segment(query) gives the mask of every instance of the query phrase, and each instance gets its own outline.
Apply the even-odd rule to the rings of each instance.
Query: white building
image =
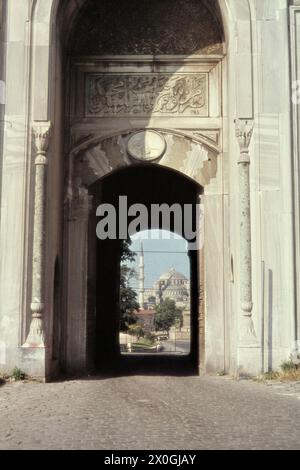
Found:
[[[178,272],[174,267],[171,267],[168,272],[162,274],[155,282],[152,288],[145,289],[144,295],[147,303],[148,307],[152,305],[156,305],[160,303],[164,300],[168,298],[175,301],[176,305],[181,308],[189,309],[190,297],[190,282],[183,274]]]

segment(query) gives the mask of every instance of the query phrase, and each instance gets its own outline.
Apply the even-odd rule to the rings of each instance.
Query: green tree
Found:
[[[130,247],[132,243],[131,239],[130,238],[127,240],[122,240],[121,249],[121,263],[130,262],[131,262],[135,261],[136,255],[136,253],[132,251]]]
[[[182,312],[179,308],[176,307],[175,301],[171,300],[172,299],[167,298],[160,304],[156,306],[155,311],[155,315],[154,322],[156,331],[169,331],[172,326],[178,323],[182,324],[183,319]]]
[[[135,324],[131,325],[130,325],[128,329],[128,334],[134,336],[135,336],[139,339],[145,336],[145,333],[141,325]]]
[[[136,275],[136,271],[125,263],[134,261],[136,254],[130,250],[131,240],[126,240],[122,242],[121,253],[121,261],[120,284],[120,331],[125,332],[127,331],[130,325],[136,324],[137,320],[137,316],[135,315],[135,311],[139,309],[139,305],[137,301],[137,294],[130,286],[130,282]]]

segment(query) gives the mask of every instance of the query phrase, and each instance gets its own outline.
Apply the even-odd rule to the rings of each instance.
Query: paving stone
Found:
[[[130,376],[115,378],[95,378],[44,384],[38,383],[8,384],[0,389],[0,449],[143,449],[147,450],[250,449],[300,449],[300,384],[276,384],[269,386],[246,381],[238,382],[224,378]]]

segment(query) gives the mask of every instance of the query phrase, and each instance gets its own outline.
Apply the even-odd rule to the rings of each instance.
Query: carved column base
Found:
[[[243,347],[244,346],[256,346],[258,345],[258,341],[256,335],[254,326],[252,318],[252,315],[243,315],[240,320],[239,331],[239,345]]]
[[[42,310],[43,304],[31,304],[31,309],[33,313],[28,336],[26,341],[22,347],[35,348],[45,348],[45,339],[43,323],[42,314]]]

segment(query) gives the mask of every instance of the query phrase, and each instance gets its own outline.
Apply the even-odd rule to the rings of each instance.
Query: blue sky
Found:
[[[187,253],[187,244],[185,240],[178,236],[169,232],[167,232],[156,230],[152,230],[136,234],[132,237],[132,243],[131,247],[132,251],[136,251],[140,252],[141,246],[141,240],[143,244],[145,268],[145,288],[152,287],[154,281],[158,279],[160,275],[168,271],[173,265],[178,272],[180,272],[189,278],[189,259]],[[138,274],[139,252],[134,265]],[[137,281],[132,281],[132,287],[137,287]]]

